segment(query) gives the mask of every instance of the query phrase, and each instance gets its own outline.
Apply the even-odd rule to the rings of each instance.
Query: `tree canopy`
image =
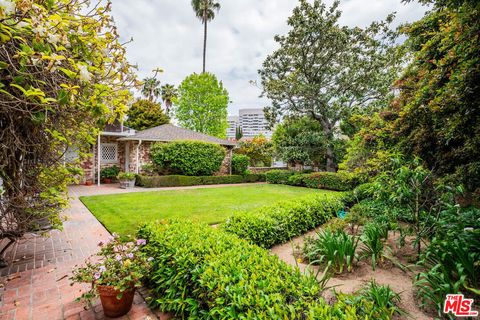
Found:
[[[307,117],[301,117],[299,118],[288,118],[282,123],[277,126],[273,134],[272,139],[276,155],[284,161],[293,165],[297,164],[306,165],[320,166],[324,167],[325,163],[325,150],[327,142],[320,125],[317,121]]]
[[[163,111],[160,104],[144,99],[140,99],[133,103],[127,112],[128,119],[126,120],[125,125],[133,129],[138,130],[143,130],[169,123],[170,119]]]
[[[257,167],[266,167],[271,166],[272,162],[273,154],[273,145],[271,141],[261,134],[250,139],[246,139],[242,140],[238,143],[238,148],[234,150],[236,154],[240,154],[248,156],[250,164],[250,166]]]
[[[0,203],[0,237],[12,239],[21,237],[26,232],[48,226],[59,227],[61,223],[60,216],[61,209],[67,204],[66,185],[72,182],[77,163],[64,163],[67,150],[77,150],[81,158],[95,139],[99,129],[108,121],[118,118],[126,109],[131,98],[129,87],[136,81],[125,56],[125,49],[118,40],[118,34],[110,14],[110,3],[99,3],[95,6],[87,7],[85,1],[69,0],[47,1],[17,1],[4,0],[0,9],[0,178],[3,182],[3,194]]]
[[[195,131],[222,138],[225,138],[228,125],[227,120],[227,109],[229,100],[229,96],[221,81],[217,80],[216,76],[210,73],[206,73],[198,74],[194,73],[186,78],[181,84],[178,89],[178,97],[174,99],[173,113],[181,126]]]
[[[333,144],[335,131],[340,120],[349,116],[354,109],[377,108],[391,99],[391,85],[398,73],[400,56],[395,45],[396,33],[388,29],[393,16],[387,17],[386,21],[372,23],[369,27],[363,29],[340,26],[338,22],[341,14],[338,8],[339,2],[335,1],[329,9],[319,0],[312,1],[301,0],[288,21],[291,30],[284,36],[275,36],[275,40],[281,47],[268,56],[259,71],[265,96],[272,101],[272,106],[265,109],[267,116],[271,122],[277,121],[279,116],[289,115],[310,117],[319,122],[327,141],[325,155],[329,172],[335,170],[334,148]]]

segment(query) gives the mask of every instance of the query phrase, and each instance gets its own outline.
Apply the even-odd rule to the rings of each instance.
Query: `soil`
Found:
[[[406,316],[398,316],[397,319],[416,319],[420,320],[433,319],[434,317],[426,313],[419,308],[414,295],[413,278],[415,274],[413,269],[408,271],[403,271],[392,263],[386,262],[379,266],[373,271],[369,261],[359,261],[351,273],[344,272],[343,274],[333,276],[327,284],[328,289],[323,294],[327,302],[333,302],[334,298],[333,290],[345,293],[351,293],[357,291],[366,283],[374,278],[378,284],[388,285],[396,292],[400,294],[401,300],[399,307],[409,314]],[[273,247],[270,251],[289,265],[298,266],[303,273],[309,269],[316,274],[319,271],[317,266],[308,266],[308,262],[303,262],[299,256],[299,251],[303,246],[304,239],[308,236],[314,237],[319,230],[317,229],[299,237],[292,239],[291,242]],[[410,244],[413,239],[407,237],[405,246],[401,248],[397,248],[396,241],[399,235],[391,232],[387,243],[393,250],[394,255],[403,265],[407,265],[413,268],[412,263],[415,259],[415,252]]]

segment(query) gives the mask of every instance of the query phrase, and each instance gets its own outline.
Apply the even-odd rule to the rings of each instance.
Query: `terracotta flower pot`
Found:
[[[112,318],[123,316],[129,312],[132,306],[135,290],[135,288],[129,289],[131,290],[124,291],[121,299],[117,299],[117,296],[121,291],[115,290],[113,286],[108,286],[98,285],[97,288],[100,298],[105,316]]]
[[[112,183],[112,179],[110,178],[103,178],[103,183],[106,184],[111,184]]]
[[[85,180],[85,185],[88,186],[89,186],[93,185],[93,181],[91,180],[87,180],[86,182]]]

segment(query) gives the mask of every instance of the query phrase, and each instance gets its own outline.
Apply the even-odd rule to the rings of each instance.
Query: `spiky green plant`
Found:
[[[377,264],[382,261],[384,252],[384,246],[383,237],[385,232],[379,224],[372,222],[365,225],[361,238],[362,244],[362,257],[371,257],[371,262],[372,268],[374,271]]]
[[[309,245],[305,248],[304,253],[312,263],[325,264],[330,264],[335,273],[343,273],[345,267],[349,273],[352,271],[356,258],[357,260],[356,250],[359,241],[358,237],[353,236],[346,234],[343,230],[335,231],[326,230],[318,233],[318,238],[310,241]]]

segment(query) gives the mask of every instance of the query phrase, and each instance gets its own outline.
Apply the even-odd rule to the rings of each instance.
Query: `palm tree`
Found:
[[[207,31],[207,23],[215,18],[215,12],[218,12],[220,9],[220,4],[214,0],[191,0],[191,4],[196,15],[202,22],[204,25],[204,36],[203,59],[203,73],[205,73],[206,61],[206,53]]]
[[[177,97],[177,90],[173,85],[169,84],[166,84],[161,87],[161,95],[162,99],[165,104],[166,108],[167,115],[172,105],[172,100]]]
[[[141,90],[141,93],[147,98],[151,101],[155,101],[161,93],[160,83],[162,83],[160,81],[155,78],[157,77],[148,77],[143,80],[143,86]]]

